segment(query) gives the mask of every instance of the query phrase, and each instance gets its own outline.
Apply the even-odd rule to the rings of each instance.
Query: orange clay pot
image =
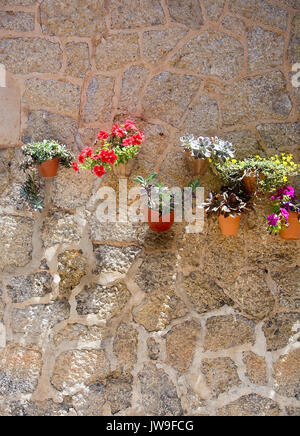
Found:
[[[155,232],[165,232],[169,230],[172,226],[174,222],[175,212],[173,211],[169,214],[163,216],[159,216],[159,212],[151,210],[152,209],[145,208],[145,213],[148,220],[148,224],[151,230]]]
[[[258,188],[258,182],[257,177],[254,173],[249,176],[245,176],[243,179],[243,183],[246,190],[250,195],[254,195],[257,192]],[[263,180],[265,175],[261,174],[259,176],[261,180]]]
[[[206,159],[196,159],[192,156],[191,155],[189,151],[186,151],[185,154],[186,159],[189,169],[193,176],[202,175],[204,175],[207,170],[208,166],[208,160]]]
[[[241,216],[239,215],[235,217],[228,216],[230,217],[225,217],[224,215],[220,215],[219,218],[219,223],[221,231],[224,236],[236,236],[238,233],[240,224]]]
[[[58,158],[54,158],[54,159],[43,162],[42,164],[38,166],[38,170],[39,170],[41,176],[45,178],[49,178],[54,177],[57,175],[59,164],[59,160]]]
[[[300,239],[300,224],[298,220],[298,213],[296,212],[290,212],[290,215],[288,219],[289,226],[280,232],[280,237],[285,240],[296,240]]]

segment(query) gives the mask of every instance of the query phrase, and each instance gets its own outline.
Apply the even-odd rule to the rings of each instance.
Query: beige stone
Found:
[[[262,397],[256,394],[250,394],[241,397],[237,400],[223,407],[218,410],[218,415],[221,416],[280,416],[280,409],[278,404],[272,400],[267,398]]]
[[[63,36],[90,36],[98,35],[106,30],[105,18],[106,12],[104,0],[89,0],[88,4],[85,0],[43,0],[40,5],[41,15],[41,22],[43,33],[52,35]]]
[[[207,333],[205,339],[205,350],[216,351],[246,344],[254,345],[255,341],[255,324],[251,321],[238,315],[231,315],[229,316],[218,316],[209,318],[206,323]]]
[[[61,167],[57,176],[54,181],[53,200],[56,206],[69,209],[74,210],[79,207],[85,206],[89,200],[93,189],[94,175],[88,172],[81,171],[79,174],[69,169]]]
[[[248,57],[249,67],[250,71],[262,70],[263,69],[272,68],[283,64],[283,57],[285,42],[283,36],[263,29],[260,27],[252,28],[247,37],[248,45]]]
[[[258,125],[257,129],[264,142],[267,147],[275,149],[279,149],[284,146],[285,147],[294,147],[300,143],[300,125],[299,121],[294,123],[282,123],[262,124]]]
[[[5,87],[0,87],[0,114],[1,118],[0,133],[0,148],[13,147],[18,146],[20,139],[20,107],[21,109],[20,100],[20,92],[17,87],[13,88]]]
[[[35,17],[33,13],[20,12],[6,11],[0,11],[0,30],[4,29],[10,31],[22,31],[24,32],[29,31],[33,31],[35,26]]]
[[[101,75],[97,75],[92,78],[87,89],[86,98],[86,103],[84,109],[84,120],[87,122],[104,122],[108,121],[111,115],[112,111],[112,98],[114,94],[114,79],[110,77],[106,77]]]
[[[266,363],[264,358],[250,351],[243,353],[243,360],[246,366],[246,375],[252,384],[253,383],[259,385],[265,385],[267,382],[267,372]]]
[[[300,51],[299,47],[300,37],[300,12],[298,11],[293,19],[292,26],[292,32],[288,51],[288,55],[290,64],[292,65],[296,63],[299,63]]]
[[[13,277],[7,286],[7,292],[9,296],[13,303],[21,303],[32,298],[43,297],[52,292],[52,285],[53,279],[51,275],[47,272],[41,272],[26,276],[21,276]]]
[[[299,400],[300,384],[300,350],[299,348],[287,354],[282,355],[277,361],[274,365],[275,390],[281,395]]]
[[[299,285],[300,281],[300,268],[298,265],[296,268],[288,269],[281,273],[274,274],[274,278],[278,286],[279,296],[279,302],[281,306],[287,309],[296,310],[300,308],[300,289]]]
[[[79,226],[74,217],[71,213],[52,210],[46,218],[43,225],[42,233],[42,237],[45,247],[50,247],[56,244],[78,242],[80,238],[80,234],[82,231]]]
[[[204,359],[200,367],[201,371],[204,375],[207,386],[211,393],[211,398],[217,398],[221,394],[227,392],[231,389],[240,385],[241,383],[237,371],[237,367],[235,363],[229,358],[219,358],[215,359]]]
[[[162,61],[186,34],[187,30],[179,26],[172,27],[166,30],[156,30],[148,31],[143,34],[143,50],[145,59],[149,62],[154,64],[157,62]]]
[[[69,298],[73,289],[79,284],[82,278],[86,274],[87,270],[87,262],[85,258],[80,251],[76,250],[70,250],[62,253],[58,256],[58,271],[60,278],[59,288],[60,296],[64,298]]]
[[[197,335],[200,333],[200,325],[194,322],[186,322],[186,323],[173,327],[168,333],[165,337],[166,341],[167,358],[166,362],[179,372],[183,372],[187,371],[191,364],[194,355]],[[181,345],[184,344],[184,347]]]
[[[170,16],[173,21],[183,24],[193,29],[199,29],[204,23],[202,11],[199,2],[196,0],[187,0],[183,2],[179,0],[167,0],[167,4]]]
[[[219,109],[218,104],[216,100],[212,99],[205,95],[201,95],[192,105],[189,109],[186,117],[181,128],[183,135],[189,132],[197,136],[216,136],[218,130],[219,124]]]
[[[123,373],[124,372],[130,371],[133,367],[137,360],[138,333],[137,330],[128,324],[122,323],[118,328],[115,337],[113,346],[114,352],[122,369]]]
[[[214,21],[218,21],[222,14],[225,4],[225,0],[204,0],[204,6],[206,10],[206,12],[210,20]]]
[[[282,348],[287,347],[291,341],[292,343],[292,337],[299,331],[300,314],[291,312],[282,312],[277,314],[269,319],[265,321],[263,328],[264,333],[266,338],[267,346],[267,351],[275,351]]]
[[[218,135],[223,139],[228,141],[232,143],[235,148],[236,152],[236,156],[240,159],[263,154],[262,148],[255,134],[248,130],[244,130],[238,131],[236,130],[228,133],[224,133]]]
[[[120,100],[119,109],[123,110],[127,113],[131,113],[136,112],[139,95],[145,84],[146,79],[149,74],[149,70],[141,66],[134,66],[125,71],[122,82],[122,87],[120,96]]]
[[[136,61],[139,57],[139,51],[138,38],[137,34],[123,34],[118,35],[112,34],[114,35],[103,36],[99,43],[96,47],[95,55],[95,59],[97,68],[101,71],[105,71],[118,70],[123,68],[127,65],[131,63]]]
[[[156,254],[148,255],[140,267],[138,272],[136,276],[136,281],[143,291],[149,292],[157,289],[168,288],[174,288],[175,280],[174,273],[175,275],[175,266],[176,260],[175,255],[168,253],[163,254]]]
[[[79,43],[71,42],[66,44],[66,48],[67,64],[65,72],[68,75],[75,77],[84,77],[87,71],[91,68],[90,59],[89,47],[87,43]]]
[[[96,265],[98,273],[112,273],[116,272],[122,274],[126,274],[129,270],[138,256],[141,250],[140,248],[135,246],[123,247],[116,247],[109,245],[101,245],[97,246],[94,246],[94,251],[96,259]]]
[[[76,342],[76,344],[94,343],[98,343],[100,345],[107,335],[105,328],[94,325],[90,326],[74,323],[76,324],[69,324],[57,333],[55,335],[53,339],[55,344],[59,345],[63,343]]]
[[[264,0],[231,0],[229,7],[230,11],[249,19],[262,22],[264,24],[276,26],[285,30],[287,26],[287,21],[288,15],[286,10],[284,10],[277,6],[273,5],[268,2]]]
[[[146,0],[112,0],[110,6],[112,21],[112,28],[119,30],[120,28],[127,29],[163,24],[165,20],[163,9],[159,0],[154,0],[150,3]]]

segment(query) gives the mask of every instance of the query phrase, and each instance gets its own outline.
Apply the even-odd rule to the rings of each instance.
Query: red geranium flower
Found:
[[[101,150],[99,154],[99,156],[102,161],[102,162],[114,164],[118,157],[117,156],[113,150]]]
[[[114,125],[113,124],[112,130],[111,132],[114,137],[116,134],[116,130],[119,128],[120,124],[119,122],[117,123]]]
[[[87,147],[83,149],[81,153],[81,154],[85,155],[85,157],[89,156],[90,157],[92,156],[93,150],[91,147]]]
[[[145,142],[145,137],[142,132],[138,132],[138,133],[132,136],[132,144],[135,145],[140,145],[144,140]]]
[[[131,120],[126,120],[124,126],[125,129],[128,130],[138,130],[137,128]]]
[[[117,136],[121,138],[126,136],[127,132],[125,129],[121,128],[117,128],[115,132]]]
[[[108,138],[109,137],[109,133],[103,130],[101,130],[98,135],[98,139],[100,140],[104,140]]]
[[[86,156],[85,155],[81,153],[78,158],[78,160],[80,163],[84,163],[85,158]]]
[[[77,163],[75,162],[73,162],[72,165],[75,172],[79,172],[79,167]]]
[[[122,143],[125,147],[133,145],[132,144],[132,138],[130,137],[125,139],[124,139]]]
[[[105,173],[106,175],[106,171],[103,166],[96,166],[93,168],[93,172],[97,177],[101,178]]]

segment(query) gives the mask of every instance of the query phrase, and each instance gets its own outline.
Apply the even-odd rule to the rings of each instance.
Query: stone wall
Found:
[[[263,220],[269,205],[259,204],[257,214],[244,219],[238,238],[223,238],[214,220],[206,223],[204,232],[196,235],[186,235],[183,224],[176,224],[169,233],[162,235],[151,233],[146,226],[127,224],[104,225],[97,219],[98,190],[101,185],[119,186],[112,173],[99,181],[89,174],[76,175],[70,170],[61,170],[56,180],[44,182],[46,204],[42,214],[31,212],[18,196],[23,176],[18,169],[21,142],[54,137],[76,151],[91,144],[98,129],[111,127],[112,121],[132,117],[144,131],[147,141],[137,161],[134,175],[160,171],[160,180],[171,185],[186,186],[191,180],[178,144],[180,134],[187,132],[220,136],[233,141],[240,156],[277,150],[292,151],[299,157],[300,131],[299,127],[300,89],[291,85],[292,65],[299,62],[300,19],[299,0],[0,0],[0,61],[13,76],[22,97],[20,143],[0,151],[0,415],[183,415],[300,415],[299,367],[300,273],[299,243],[283,241],[266,233]],[[209,172],[202,180],[206,190],[219,184]]]

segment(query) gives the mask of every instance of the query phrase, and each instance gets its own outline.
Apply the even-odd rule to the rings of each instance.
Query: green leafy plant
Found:
[[[140,184],[142,188],[142,196],[146,197],[146,204],[149,209],[159,212],[160,216],[162,216],[165,210],[169,210],[171,214],[175,210],[176,204],[175,199],[175,195],[171,193],[170,189],[161,184],[156,183],[154,184],[152,183],[158,174],[152,172],[145,180],[142,176],[138,176],[133,180]]]
[[[188,186],[188,187],[192,189],[192,195],[194,199],[196,197],[196,193],[197,187],[198,189],[201,185],[201,183],[198,179],[194,179],[196,180],[191,181]]]
[[[232,216],[233,217],[240,215],[254,209],[254,205],[249,197],[245,192],[241,191],[235,191],[227,187],[223,187],[220,193],[214,192],[215,191],[210,192],[208,197],[203,205],[204,208],[208,216],[215,215],[219,216],[222,215],[226,217]]]
[[[25,170],[35,165],[39,165],[46,161],[58,158],[61,165],[68,168],[72,166],[72,163],[74,158],[72,154],[67,149],[65,145],[60,145],[57,141],[53,140],[45,140],[41,142],[36,142],[27,144],[22,147],[22,151],[25,157],[24,161],[21,163],[20,167]]]
[[[27,175],[27,178],[24,184],[22,185],[20,194],[22,199],[23,198],[24,198],[33,210],[41,212],[43,208],[43,198],[40,193],[40,187],[41,189],[40,183],[33,172],[32,172]]]

